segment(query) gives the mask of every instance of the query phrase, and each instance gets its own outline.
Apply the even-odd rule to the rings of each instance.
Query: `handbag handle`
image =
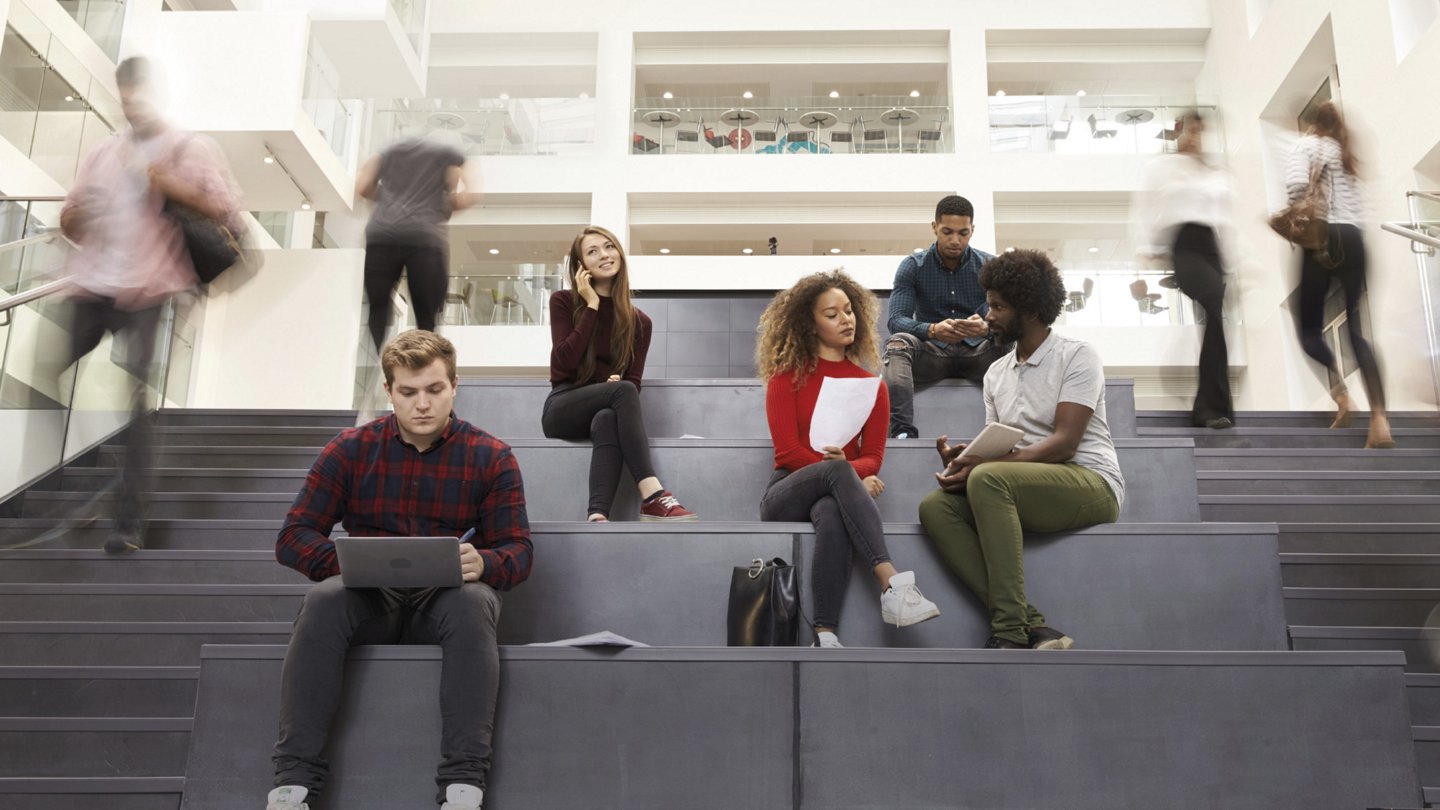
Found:
[[[748,572],[748,577],[753,580],[757,578],[763,572],[766,562],[760,558],[754,558],[752,561],[751,566]]]

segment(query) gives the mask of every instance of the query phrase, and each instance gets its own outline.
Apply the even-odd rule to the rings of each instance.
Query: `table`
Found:
[[[806,113],[800,117],[798,123],[811,129],[814,134],[815,146],[820,145],[818,136],[819,130],[831,128],[839,121],[838,117],[833,113],[826,111],[813,111]]]
[[[679,114],[669,110],[653,110],[642,115],[642,120],[652,125],[658,126],[660,130],[659,151],[663,154],[665,128],[671,124],[681,121]]]
[[[899,151],[903,151],[904,144],[903,129],[905,125],[914,123],[919,120],[919,114],[911,109],[903,108],[892,108],[881,115],[880,119],[883,124],[898,126],[898,135]]]

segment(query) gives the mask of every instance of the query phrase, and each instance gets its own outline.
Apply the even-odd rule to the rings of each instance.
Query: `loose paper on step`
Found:
[[[565,647],[647,647],[650,645],[624,637],[608,630],[604,630],[578,637],[556,641],[531,643],[527,646]]]
[[[848,378],[825,377],[812,415],[809,440],[813,450],[823,453],[824,446],[844,447],[858,434],[875,406],[880,381],[880,377]]]

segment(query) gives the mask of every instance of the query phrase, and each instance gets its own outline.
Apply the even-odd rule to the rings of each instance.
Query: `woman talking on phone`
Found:
[[[876,322],[878,304],[873,295],[840,270],[810,275],[776,296],[762,315],[755,361],[761,378],[766,381],[766,411],[775,452],[775,469],[759,509],[763,521],[811,521],[816,534],[811,586],[814,592],[816,647],[842,647],[836,633],[851,568],[852,551],[859,554],[879,581],[882,619],[903,627],[939,616],[938,608],[917,589],[913,572],[898,572],[887,551],[880,513],[874,501],[885,489],[878,475],[883,462],[889,417],[889,397],[885,386],[870,369],[878,365]],[[817,450],[810,443],[812,419],[825,382],[868,378],[876,381],[874,404],[857,435]]]
[[[549,302],[552,331],[551,378],[552,390],[543,407],[542,428],[545,437],[570,440],[591,439],[594,445],[590,469],[587,520],[607,523],[623,465],[628,467],[639,488],[642,521],[692,521],[698,519],[661,485],[652,465],[639,397],[645,361],[652,333],[652,321],[631,302],[625,254],[617,238],[606,229],[590,225],[575,238],[568,253],[567,272],[570,289],[554,292]]]

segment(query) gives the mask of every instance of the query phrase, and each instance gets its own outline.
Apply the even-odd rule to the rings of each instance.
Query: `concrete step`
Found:
[[[258,427],[266,426],[317,427],[329,428],[337,432],[354,425],[357,411],[351,410],[311,410],[299,409],[277,410],[253,409],[214,409],[164,408],[156,414],[157,425],[168,427]]]
[[[20,666],[0,668],[0,717],[189,717],[193,712],[199,667],[54,667]]]
[[[1359,526],[1388,522],[1419,523],[1440,522],[1440,496],[1396,495],[1392,496],[1286,495],[1205,495],[1199,497],[1202,519],[1208,522],[1323,522],[1350,523]]]
[[[135,584],[304,584],[309,581],[301,574],[277,563],[272,550],[158,550],[152,545],[135,553],[122,555],[108,554],[97,548],[0,550],[0,583],[106,583],[121,582]],[[273,547],[275,533],[266,533],[265,542]]]
[[[308,468],[265,469],[189,468],[158,468],[153,471],[154,488],[158,492],[177,492],[284,493],[292,496],[301,488]],[[63,470],[60,476],[59,488],[68,491],[85,492],[98,491],[111,485],[124,472],[122,467],[101,467],[83,468],[77,467]]]
[[[209,643],[245,644],[286,644],[291,632],[293,622],[135,622],[89,621],[76,622],[46,621],[33,622],[0,620],[0,666],[195,666],[202,645]]]
[[[734,380],[657,379],[644,381],[640,395],[648,434],[654,438],[675,438],[687,434],[715,438],[769,438],[764,401],[764,384],[757,380]],[[547,379],[474,379],[461,381],[454,406],[457,415],[504,439],[541,437],[541,419],[544,401],[552,389]],[[974,436],[984,425],[984,408],[981,387],[968,381],[946,380],[915,392],[915,420],[923,436]],[[1106,380],[1106,416],[1113,437],[1135,437],[1134,381],[1128,379]]]
[[[1253,470],[1360,471],[1399,471],[1403,470],[1432,471],[1440,470],[1440,452],[1430,449],[1400,448],[1392,450],[1277,448],[1223,448],[1197,447],[1195,454],[1197,470]]]
[[[958,795],[972,808],[1063,808],[1174,807],[1176,795],[1195,807],[1415,807],[1421,798],[1398,654],[1195,653],[758,649],[635,649],[612,651],[505,647],[501,651],[503,679],[488,800],[505,807],[775,808],[955,807]],[[434,648],[365,648],[352,655],[346,680],[355,690],[339,723],[346,731],[332,740],[330,804],[356,810],[414,805],[428,800],[438,745],[438,651]],[[270,783],[269,761],[259,756],[236,761],[234,750],[266,751],[274,741],[282,648],[206,648],[186,783],[185,808],[247,810]],[[564,698],[566,734],[553,733],[557,695]],[[1034,761],[1017,750],[1045,757],[1045,779],[1036,778]],[[856,709],[873,704],[877,688],[885,695],[881,714]],[[567,779],[553,779],[556,761],[566,762]],[[1098,727],[1106,732],[1077,738],[1076,730]],[[1314,762],[1343,762],[1345,767],[1315,768]]]
[[[1425,554],[1434,553],[1440,548],[1440,523],[1374,523],[1358,525],[1351,523],[1281,523],[1280,528],[1280,551],[1287,553]]]
[[[178,810],[184,785],[183,776],[164,777],[110,777],[0,778],[0,810]]]
[[[1147,428],[1138,429],[1138,438],[1191,438],[1199,448],[1336,448],[1363,449],[1367,433],[1365,428],[1344,428],[1338,429],[1282,427],[1239,427],[1227,430],[1211,430],[1204,428]],[[1440,428],[1395,428],[1391,431],[1398,448],[1415,449],[1440,449]]]
[[[651,439],[652,457],[663,484],[703,520],[752,520],[758,518],[758,506],[774,464],[773,445],[763,439],[691,440]],[[1185,522],[1199,519],[1192,445],[1186,440],[1116,439],[1122,473],[1130,483],[1120,520],[1127,522]],[[584,520],[589,462],[592,447],[587,443],[525,438],[510,443],[527,482],[527,507],[531,521]],[[886,521],[914,522],[920,500],[936,487],[933,475],[940,467],[933,442],[925,440],[890,441],[881,474],[888,491],[876,501]],[[294,497],[283,493],[161,493],[151,501],[150,515],[160,518],[235,519],[281,519]],[[211,469],[232,465],[224,448],[197,447],[164,449],[158,462],[161,466]],[[26,492],[22,516],[63,515],[90,497],[86,492]],[[611,519],[634,520],[638,513],[638,497],[629,477],[623,475]],[[279,460],[293,457],[293,449],[246,454],[254,467],[273,469],[291,466]],[[318,448],[300,466],[307,470]]]
[[[146,541],[148,550],[273,550],[276,536],[282,524],[282,520],[200,520],[152,519],[146,523]],[[0,547],[11,549],[100,549],[115,523],[107,518],[88,522],[30,518],[0,519]]]
[[[173,776],[184,772],[192,724],[191,716],[165,718],[157,717],[0,717],[0,773],[0,777],[122,777]]]
[[[1235,423],[1238,427],[1298,427],[1328,429],[1334,420],[1334,411],[1241,411],[1236,414]],[[1181,428],[1192,427],[1190,411],[1139,410],[1136,415],[1138,425],[1143,428],[1157,428],[1162,427]],[[1388,416],[1393,428],[1440,428],[1440,415],[1433,411],[1412,411],[1408,412],[1390,412]],[[1369,413],[1354,413],[1351,427],[1366,428],[1369,424]]]
[[[1299,651],[1397,651],[1405,653],[1407,673],[1440,673],[1440,629],[1417,626],[1386,627],[1326,626],[1292,625],[1289,630],[1293,649]]]
[[[221,447],[322,447],[340,432],[339,428],[323,426],[292,426],[288,425],[238,426],[183,425],[179,426],[159,425],[153,429],[153,440],[158,446],[171,447],[214,446]],[[106,443],[107,447],[123,446],[128,440],[129,434],[122,434]]]
[[[1412,730],[1418,774],[1422,784],[1434,785],[1440,783],[1440,726],[1414,726]]]
[[[153,456],[153,463],[160,467],[251,469],[291,469],[308,470],[324,445],[306,447],[252,446],[156,446]],[[107,445],[97,449],[94,466],[115,468],[124,466],[124,446]]]
[[[1282,650],[1286,646],[1274,527],[1268,525],[1117,524],[1028,538],[1027,582],[1030,599],[1087,649]],[[781,557],[797,564],[809,616],[809,569],[815,543],[810,524],[589,525],[540,523],[531,528],[539,561],[530,580],[506,595],[501,643],[521,644],[567,638],[607,628],[652,645],[723,646],[729,571],[755,558]],[[0,567],[38,576],[36,580],[0,584],[0,614],[16,620],[144,622],[199,621],[289,621],[310,584],[290,575],[284,584],[180,584],[177,577],[210,570],[190,568],[197,553],[145,551],[106,559],[97,551],[0,552]],[[840,619],[842,639],[857,646],[979,648],[988,635],[989,620],[978,603],[947,570],[918,524],[887,525],[887,545],[898,567],[915,571],[920,586],[943,612],[939,619],[901,630],[881,624],[875,582],[864,565],[857,565]],[[1091,585],[1119,568],[1130,573],[1098,593]],[[1127,605],[1165,603],[1165,611],[1133,611]],[[216,552],[198,555],[210,566],[225,564]],[[258,553],[241,553],[240,565],[256,566]],[[635,578],[644,579],[646,598],[636,599]],[[90,566],[75,576],[65,572],[79,561]],[[291,575],[271,558],[269,566]]]
[[[1408,673],[1406,677],[1406,688],[1412,725],[1421,726],[1440,726],[1440,674],[1430,673]]]
[[[1440,602],[1440,589],[1422,588],[1324,588],[1285,587],[1284,592],[1286,620],[1293,625],[1379,627],[1423,626],[1430,623],[1432,613]]]
[[[1433,495],[1440,492],[1440,471],[1399,471],[1197,470],[1199,495]]]
[[[1440,588],[1440,554],[1309,554],[1281,553],[1280,558],[1283,582],[1290,587],[1325,588]]]

